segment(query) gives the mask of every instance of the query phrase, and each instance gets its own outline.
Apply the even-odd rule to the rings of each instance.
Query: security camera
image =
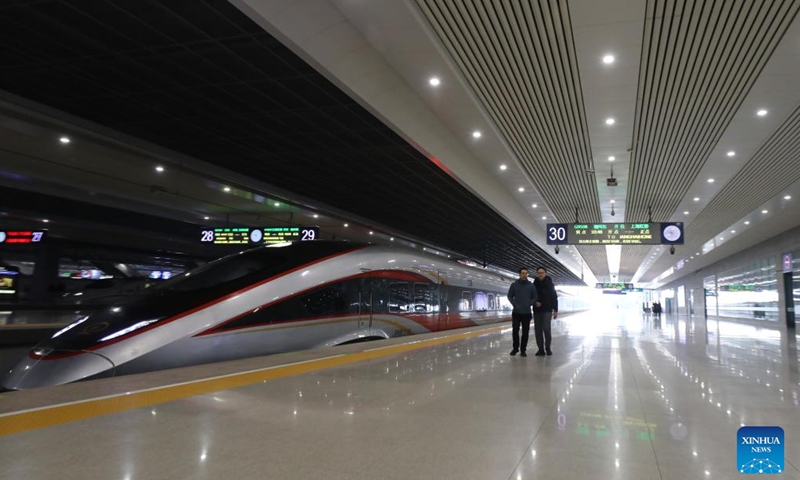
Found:
[[[675,249],[674,245],[670,247],[670,254],[673,255],[674,255],[675,251]]]
[[[559,254],[560,250],[558,246],[556,246],[555,249],[555,254]]]

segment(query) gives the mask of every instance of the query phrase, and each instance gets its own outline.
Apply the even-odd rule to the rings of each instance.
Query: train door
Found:
[[[367,274],[361,278],[359,298],[359,321],[359,330],[371,330],[372,326],[373,304],[373,293],[372,276],[369,269],[362,269],[362,272]]]
[[[438,330],[444,330],[448,328],[449,311],[448,304],[448,297],[447,272],[443,271],[437,271],[438,293],[438,302],[439,306],[438,311]]]

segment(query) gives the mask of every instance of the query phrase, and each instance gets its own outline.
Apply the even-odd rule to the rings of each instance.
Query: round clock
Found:
[[[680,228],[674,225],[669,225],[664,229],[663,234],[664,238],[670,242],[674,242],[678,241],[681,237],[681,232]]]

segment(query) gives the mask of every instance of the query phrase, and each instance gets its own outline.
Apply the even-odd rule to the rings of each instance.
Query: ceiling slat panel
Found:
[[[639,221],[649,219],[648,209],[652,207],[652,221],[669,221],[695,180],[800,7],[800,2],[785,0],[648,0],[641,59],[639,88],[626,207],[626,221]],[[640,267],[647,252],[639,248],[623,247],[620,280],[629,280]]]
[[[592,167],[591,150],[568,4],[554,0],[513,2],[446,0],[415,0],[424,15],[518,160],[530,183],[534,185],[559,221],[572,221],[578,206],[583,221],[601,221],[601,215],[596,182],[584,172]],[[597,277],[608,277],[608,262],[604,248],[580,248],[581,252],[589,267]]]

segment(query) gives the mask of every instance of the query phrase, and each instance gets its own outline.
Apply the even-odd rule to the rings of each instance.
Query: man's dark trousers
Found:
[[[552,312],[535,312],[535,317],[534,324],[536,341],[539,351],[549,351],[551,343],[551,330]]]
[[[532,318],[532,314],[524,314],[512,313],[512,326],[513,350],[519,350],[525,353],[528,341],[530,325]],[[521,345],[520,342],[519,333],[520,325],[522,326],[522,334]]]

